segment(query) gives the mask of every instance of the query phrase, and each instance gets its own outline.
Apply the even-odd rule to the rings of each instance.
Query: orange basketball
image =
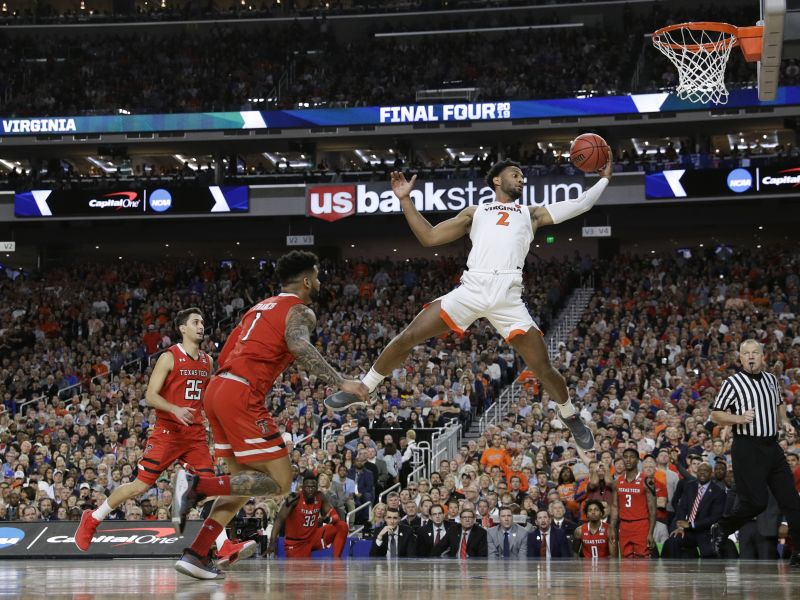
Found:
[[[575,167],[585,172],[595,172],[603,168],[609,160],[610,156],[610,149],[606,141],[598,135],[590,133],[579,135],[572,143],[570,150],[570,160]]]

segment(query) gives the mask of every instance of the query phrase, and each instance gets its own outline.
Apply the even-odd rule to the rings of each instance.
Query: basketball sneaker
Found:
[[[221,548],[216,551],[216,566],[221,569],[227,569],[231,567],[239,561],[251,557],[256,551],[257,547],[257,543],[252,540],[236,543],[226,540],[223,544]]]
[[[371,392],[369,396],[369,403],[363,402],[358,396],[342,391],[338,391],[324,399],[324,406],[331,409],[335,412],[344,412],[352,406],[362,406],[373,405],[378,399],[377,392]]]
[[[210,555],[202,557],[189,548],[186,548],[181,557],[174,565],[176,571],[196,579],[205,580],[221,579],[225,577],[224,573],[214,566]]]
[[[82,551],[88,551],[95,533],[101,521],[99,521],[92,516],[93,511],[91,508],[83,511],[80,523],[74,537],[74,541],[77,547]]]
[[[197,493],[195,489],[199,480],[198,476],[187,471],[185,469],[179,468],[174,475],[172,483],[173,492],[172,513],[172,521],[179,534],[183,534],[185,527],[187,514],[203,496]]]
[[[569,429],[574,440],[579,449],[584,451],[594,449],[595,441],[593,434],[580,417],[577,411],[572,416],[568,417],[559,416],[560,420],[566,424]]]

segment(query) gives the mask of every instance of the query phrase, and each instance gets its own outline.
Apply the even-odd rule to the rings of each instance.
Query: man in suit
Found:
[[[370,557],[383,557],[389,559],[412,557],[416,555],[414,531],[408,525],[400,523],[400,515],[396,509],[387,508],[385,519],[386,524],[374,539],[370,551]]]
[[[459,515],[461,523],[451,528],[446,539],[440,542],[439,546],[434,547],[433,552],[437,553],[440,549],[446,550],[448,556],[461,559],[476,558],[484,558],[488,556],[487,531],[475,524],[475,513],[472,509],[464,508]]]
[[[356,492],[354,498],[355,506],[359,506],[367,502],[373,503],[375,496],[375,485],[373,476],[371,471],[365,468],[366,461],[360,452],[348,474],[348,477],[356,482]],[[355,522],[359,524],[365,524],[369,519],[369,507],[365,507],[356,514]]]
[[[551,527],[563,530],[569,538],[574,532],[578,525],[576,522],[566,518],[566,509],[562,501],[551,502],[548,507],[548,512],[551,518]]]
[[[686,484],[677,507],[673,524],[674,528],[662,549],[662,558],[696,558],[698,550],[702,558],[714,558],[716,554],[711,540],[710,527],[721,519],[725,508],[726,494],[715,482],[711,481],[712,469],[708,463],[702,462],[696,468],[696,479]]]
[[[368,431],[378,427],[380,422],[376,416],[374,408],[368,408],[366,412],[366,417],[359,421],[359,427],[365,427]]]
[[[767,508],[753,520],[744,524],[740,529],[738,534],[740,555],[741,559],[775,560],[779,557],[777,551],[778,535],[778,530],[781,523],[782,512],[773,494],[769,491]]]
[[[440,505],[434,503],[429,510],[430,522],[417,531],[417,557],[439,557],[449,549],[448,536],[449,527],[444,518],[444,512]],[[435,553],[435,549],[440,553]]]
[[[545,560],[551,558],[570,558],[572,555],[565,531],[551,527],[551,521],[549,513],[545,510],[538,510],[536,517],[536,522],[537,528],[529,533],[527,539],[527,556],[532,558]]]
[[[500,524],[487,530],[488,556],[492,559],[522,559],[526,557],[527,549],[527,538],[528,532],[521,526],[514,523],[512,509],[505,507],[499,510]]]

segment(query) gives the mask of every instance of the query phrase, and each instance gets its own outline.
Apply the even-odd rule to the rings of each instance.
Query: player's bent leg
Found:
[[[528,366],[542,382],[545,389],[559,406],[560,417],[569,429],[574,439],[579,452],[593,449],[595,444],[594,436],[591,431],[582,420],[569,399],[566,383],[562,375],[551,365],[543,338],[540,331],[534,327],[523,334],[517,335],[510,339],[510,343],[520,354]],[[582,459],[586,460],[582,454]]]
[[[145,493],[153,485],[137,478],[132,482],[119,486],[97,510],[88,509],[83,512],[79,526],[74,536],[75,545],[82,551],[88,551],[95,532],[100,523],[115,509],[129,499],[137,497]]]
[[[451,328],[441,315],[441,300],[436,300],[423,309],[402,332],[395,336],[381,353],[370,371],[379,374],[388,374],[405,362],[412,349],[418,344],[451,330]],[[357,396],[340,391],[333,394],[324,400],[325,406],[338,412],[346,410],[351,406],[364,405]],[[372,386],[365,378],[365,383],[369,386],[371,392],[377,385]]]
[[[341,558],[347,541],[347,537],[349,533],[349,527],[345,521],[341,520],[334,523],[327,524],[323,526],[322,536],[321,537],[325,548],[332,545],[334,558]]]

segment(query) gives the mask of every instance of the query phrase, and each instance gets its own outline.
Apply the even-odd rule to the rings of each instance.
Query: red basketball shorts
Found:
[[[183,463],[192,471],[205,476],[214,476],[213,460],[209,451],[205,428],[201,426],[189,427],[177,430],[171,425],[162,426],[157,423],[147,441],[146,447],[142,458],[138,464],[137,479],[151,486],[155,483],[161,473],[176,461]]]
[[[215,376],[209,381],[204,394],[204,409],[212,430],[215,453],[217,457],[233,457],[237,463],[249,463],[276,460],[289,455],[280,433],[271,416],[264,406],[264,398],[261,394],[255,393],[249,385],[236,380]]]
[[[651,552],[647,545],[647,540],[649,529],[649,521],[645,519],[632,521],[620,520],[619,529],[619,542],[620,554],[622,558],[649,558]]]

